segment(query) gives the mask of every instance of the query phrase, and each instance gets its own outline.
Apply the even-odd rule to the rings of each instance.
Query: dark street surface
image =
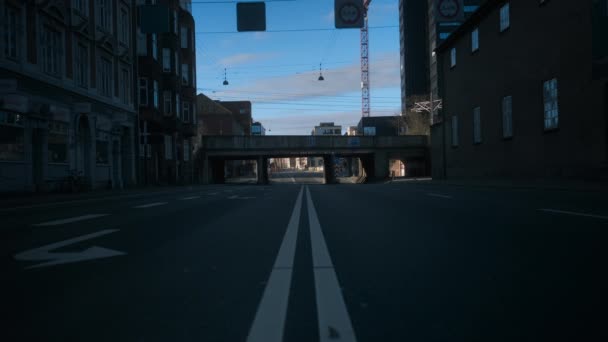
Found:
[[[135,196],[115,196],[92,201],[56,202],[16,208],[0,208],[1,262],[6,289],[1,341],[290,341],[608,341],[608,322],[605,263],[608,258],[608,203],[604,192],[588,192],[456,187],[427,184],[394,183],[362,185],[303,185],[299,184],[202,186]]]

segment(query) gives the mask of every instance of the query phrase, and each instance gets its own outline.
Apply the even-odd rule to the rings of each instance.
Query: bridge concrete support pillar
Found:
[[[374,152],[374,178],[378,180],[382,180],[389,177],[389,162],[388,153],[384,152]]]
[[[257,158],[257,183],[260,184],[268,184],[269,182],[268,169],[268,159],[264,157],[261,156]]]
[[[202,184],[211,184],[210,165],[209,160],[207,156],[202,156],[201,159],[200,163],[200,167],[202,171]]]
[[[221,159],[216,159],[218,160],[210,160],[209,164],[211,173],[211,182],[209,183],[218,184],[224,184],[225,182],[225,161]]]
[[[324,174],[325,185],[326,184],[336,184],[337,182],[335,175],[334,161],[334,157],[327,155],[329,156],[323,156]]]

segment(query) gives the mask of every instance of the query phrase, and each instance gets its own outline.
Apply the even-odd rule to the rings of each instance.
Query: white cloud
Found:
[[[256,61],[266,59],[270,59],[275,55],[266,53],[261,54],[249,53],[241,53],[222,58],[218,61],[220,65],[227,67],[243,64],[245,64]]]
[[[334,10],[332,9],[331,11],[322,17],[325,22],[329,23],[333,23],[335,19]]]
[[[323,70],[325,81],[318,81],[318,71],[311,71],[295,74],[274,77],[260,78],[245,86],[217,91],[215,97],[240,95],[245,96],[249,94],[258,97],[262,94],[264,99],[256,102],[260,104],[265,101],[294,100],[301,100],[323,96],[331,96],[361,91],[361,75],[359,62],[337,68]],[[370,61],[370,82],[372,89],[400,87],[400,68],[398,52],[388,54],[384,54]]]

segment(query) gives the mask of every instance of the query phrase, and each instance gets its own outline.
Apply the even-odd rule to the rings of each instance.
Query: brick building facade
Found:
[[[488,0],[456,31],[437,50],[439,68],[442,75],[440,89],[444,101],[442,114],[444,124],[435,124],[432,129],[433,159],[433,176],[439,178],[541,178],[554,177],[561,178],[608,179],[608,76],[605,72],[607,60],[606,44],[608,17],[607,2],[598,0],[570,1]]]

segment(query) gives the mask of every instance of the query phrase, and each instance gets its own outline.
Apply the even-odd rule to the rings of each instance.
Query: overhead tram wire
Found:
[[[242,91],[237,90],[217,88],[197,88],[197,90],[204,91],[213,91],[225,93],[234,93],[253,94],[257,94],[271,96],[307,96],[312,97],[316,96],[320,97],[327,96],[321,93],[318,94],[318,95],[302,93],[277,92],[268,92],[252,91],[240,90]],[[361,98],[357,95],[334,95],[331,97],[354,98]],[[375,96],[376,98],[380,98],[391,99],[397,98],[397,96]]]
[[[327,31],[339,30],[335,28],[309,28],[307,29],[289,29],[267,30],[262,32],[275,33],[299,32]],[[200,31],[195,34],[241,34],[244,32],[230,31]],[[398,25],[386,25],[382,26],[373,26],[367,29],[379,29],[394,28],[398,28]]]

